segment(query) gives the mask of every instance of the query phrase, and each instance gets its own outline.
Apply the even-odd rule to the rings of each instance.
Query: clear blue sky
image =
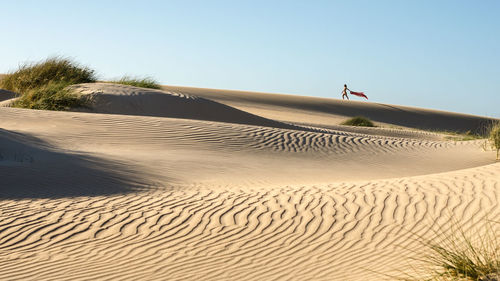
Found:
[[[96,70],[103,79],[115,78],[125,74],[152,76],[164,84],[283,93],[339,98],[344,82],[353,90],[365,91],[371,101],[438,109],[496,117],[500,117],[500,1],[438,1],[224,1],[15,1],[9,0],[0,2],[1,43],[0,48],[0,73],[15,69],[22,62],[39,60],[52,55],[68,56]]]

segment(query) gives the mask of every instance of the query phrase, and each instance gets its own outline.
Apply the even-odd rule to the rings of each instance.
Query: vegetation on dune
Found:
[[[376,126],[373,124],[373,122],[366,118],[361,116],[357,116],[347,120],[342,123],[341,124],[341,125],[358,126],[368,127],[372,127]]]
[[[96,81],[95,72],[89,68],[81,66],[67,58],[53,57],[37,63],[28,63],[21,65],[17,71],[7,74],[0,82],[0,87],[4,89],[12,91],[22,95],[26,92],[30,90],[45,86],[50,83],[58,82],[72,84],[94,82]]]
[[[15,107],[51,110],[68,110],[75,107],[85,106],[86,101],[70,90],[69,86],[75,84],[96,82],[97,78],[94,70],[80,65],[67,58],[57,57],[52,57],[40,62],[34,63],[26,63],[20,66],[18,70],[1,76],[0,83],[0,88],[14,92],[18,95],[18,99],[11,105]],[[160,89],[161,87],[159,83],[150,77],[142,78],[137,78],[126,76],[111,83],[115,83],[145,88]]]
[[[28,63],[20,66],[18,70],[4,76],[0,83],[0,87],[17,93],[20,97],[12,104],[15,107],[52,110],[67,110],[71,108],[84,105],[84,101],[74,94],[66,87],[73,84],[95,82],[96,80],[95,72],[89,68],[81,66],[67,58],[53,57],[37,63]]]
[[[496,150],[497,154],[496,155],[497,160],[499,160],[500,144],[500,121],[497,122],[492,124],[490,129],[489,132],[489,139],[492,145]]]
[[[403,280],[432,280],[449,281],[453,280],[474,281],[500,281],[500,245],[499,236],[493,225],[498,222],[488,221],[479,227],[474,227],[468,230],[452,220],[452,227],[446,231],[435,231],[435,236],[432,240],[421,239],[423,256],[416,261],[423,262],[422,266],[414,267],[416,277],[412,277],[413,274],[408,274],[410,278],[397,278]]]
[[[429,262],[441,268],[437,273],[438,277],[441,277],[446,280],[455,280],[458,278],[469,280],[485,280],[489,277],[497,276],[500,272],[500,260],[497,254],[498,246],[493,243],[491,236],[479,236],[479,242],[474,242],[472,237],[467,236],[463,231],[458,231],[458,237],[450,237],[441,244],[435,243],[431,243],[429,247],[432,253],[428,256]],[[459,238],[458,243],[456,238]]]
[[[45,85],[25,91],[12,105],[13,107],[48,110],[68,110],[72,108],[85,106],[86,102],[67,87],[72,83],[64,82],[51,82]]]
[[[459,141],[467,141],[471,140],[484,139],[484,136],[483,136],[479,134],[472,133],[471,131],[468,131],[464,133],[445,131],[435,131],[438,133],[448,135],[444,137],[446,140]]]
[[[126,85],[144,88],[159,89],[162,87],[160,85],[157,81],[150,77],[141,78],[125,76],[121,78],[122,79],[111,81],[111,83],[113,83]]]

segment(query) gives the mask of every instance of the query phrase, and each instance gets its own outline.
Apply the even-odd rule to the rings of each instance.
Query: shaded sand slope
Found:
[[[104,159],[76,153],[70,153],[56,149],[41,139],[25,134],[0,129],[0,175],[1,181],[0,198],[49,198],[83,196],[92,196],[113,194],[117,193],[121,194],[140,189],[147,181],[143,179],[139,181],[132,170],[122,164]]]
[[[0,88],[0,103],[6,100],[8,100],[13,98],[17,95],[15,93],[10,91],[6,90]],[[4,78],[5,74],[0,74],[0,80],[2,80]],[[0,105],[1,107],[1,103]]]
[[[2,102],[11,99],[15,98],[16,94],[13,92],[1,89],[0,90],[0,102]]]
[[[338,124],[348,117],[361,115],[378,122],[413,128],[423,129],[464,132],[468,131],[482,133],[484,126],[490,119],[478,116],[434,110],[395,105],[391,105],[360,101],[351,101],[336,99],[300,96],[239,91],[170,86],[164,86],[163,88],[170,91],[177,91],[206,98],[239,108],[246,111],[277,120],[327,125]],[[295,114],[279,114],[285,112]]]
[[[128,87],[99,85],[86,94],[94,95],[94,110],[109,113],[53,112],[0,107],[0,280],[382,280],[407,266],[422,248],[415,235],[430,238],[433,230],[449,231],[450,215],[466,228],[473,226],[486,214],[491,218],[500,216],[500,163],[494,163],[494,152],[481,150],[482,141],[456,142],[437,141],[416,133],[409,137],[381,136],[378,130],[360,132],[340,131],[326,128],[304,128],[264,118],[186,94],[170,91],[166,93]],[[269,110],[291,120],[299,119],[292,110],[280,113],[278,109]],[[166,101],[179,107],[159,107],[154,115],[155,106]],[[222,114],[198,112],[204,105]],[[220,118],[217,123],[206,116]],[[179,99],[194,100],[180,103]]]
[[[253,181],[274,184],[291,183],[311,183],[418,175],[473,167],[493,163],[492,155],[481,150],[482,141],[470,142],[446,142],[410,139],[388,138],[333,131],[315,132],[195,120],[117,115],[57,112],[2,108],[2,124],[3,128],[40,138],[59,149],[129,163],[131,167],[142,167],[144,173],[150,173],[159,177],[165,175],[184,183],[204,181],[225,182],[235,185]]]
[[[294,128],[292,126],[257,116],[214,101],[173,91],[167,92],[151,89],[146,89],[116,84],[102,83],[89,83],[72,86],[72,88],[83,95],[87,96],[91,101],[89,112],[134,115],[181,118],[247,124],[285,128]]]

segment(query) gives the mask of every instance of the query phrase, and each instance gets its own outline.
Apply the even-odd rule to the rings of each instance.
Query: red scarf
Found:
[[[350,91],[350,94],[366,98],[367,99],[368,99],[366,95],[365,96],[364,92],[358,92]]]

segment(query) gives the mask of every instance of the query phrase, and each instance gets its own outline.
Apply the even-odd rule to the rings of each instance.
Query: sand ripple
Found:
[[[56,112],[0,108],[0,280],[381,280],[406,266],[422,247],[416,237],[431,237],[436,230],[449,231],[451,216],[466,228],[475,226],[486,215],[492,219],[500,215],[500,164],[493,161],[493,153],[481,151],[482,141],[451,142],[413,133],[384,132],[371,134],[369,130],[342,130],[341,126],[321,127],[274,121],[173,89],[169,92],[139,90],[129,87],[100,85],[111,97],[102,98],[112,103],[117,96],[126,95],[130,106],[138,106],[129,96],[148,96],[141,105],[161,100],[185,105],[180,111],[160,111],[145,117],[139,106],[135,114]],[[197,112],[198,105],[208,106],[221,114]]]
[[[167,188],[161,191],[134,193],[126,196],[88,197],[60,200],[4,200],[1,209],[0,240],[0,270],[3,280],[15,279],[60,280],[92,278],[114,280],[139,278],[149,280],[182,280],[198,278],[205,280],[252,280],[275,279],[300,280],[361,280],[369,275],[378,280],[382,277],[365,269],[401,266],[401,256],[412,256],[412,251],[421,246],[412,238],[412,234],[428,235],[433,228],[444,224],[449,214],[468,220],[478,219],[485,214],[494,217],[499,215],[498,177],[500,165],[493,165],[474,169],[431,176],[353,183],[341,183],[322,186],[288,186],[270,189],[220,189],[197,186]],[[22,268],[38,269],[28,272]]]

